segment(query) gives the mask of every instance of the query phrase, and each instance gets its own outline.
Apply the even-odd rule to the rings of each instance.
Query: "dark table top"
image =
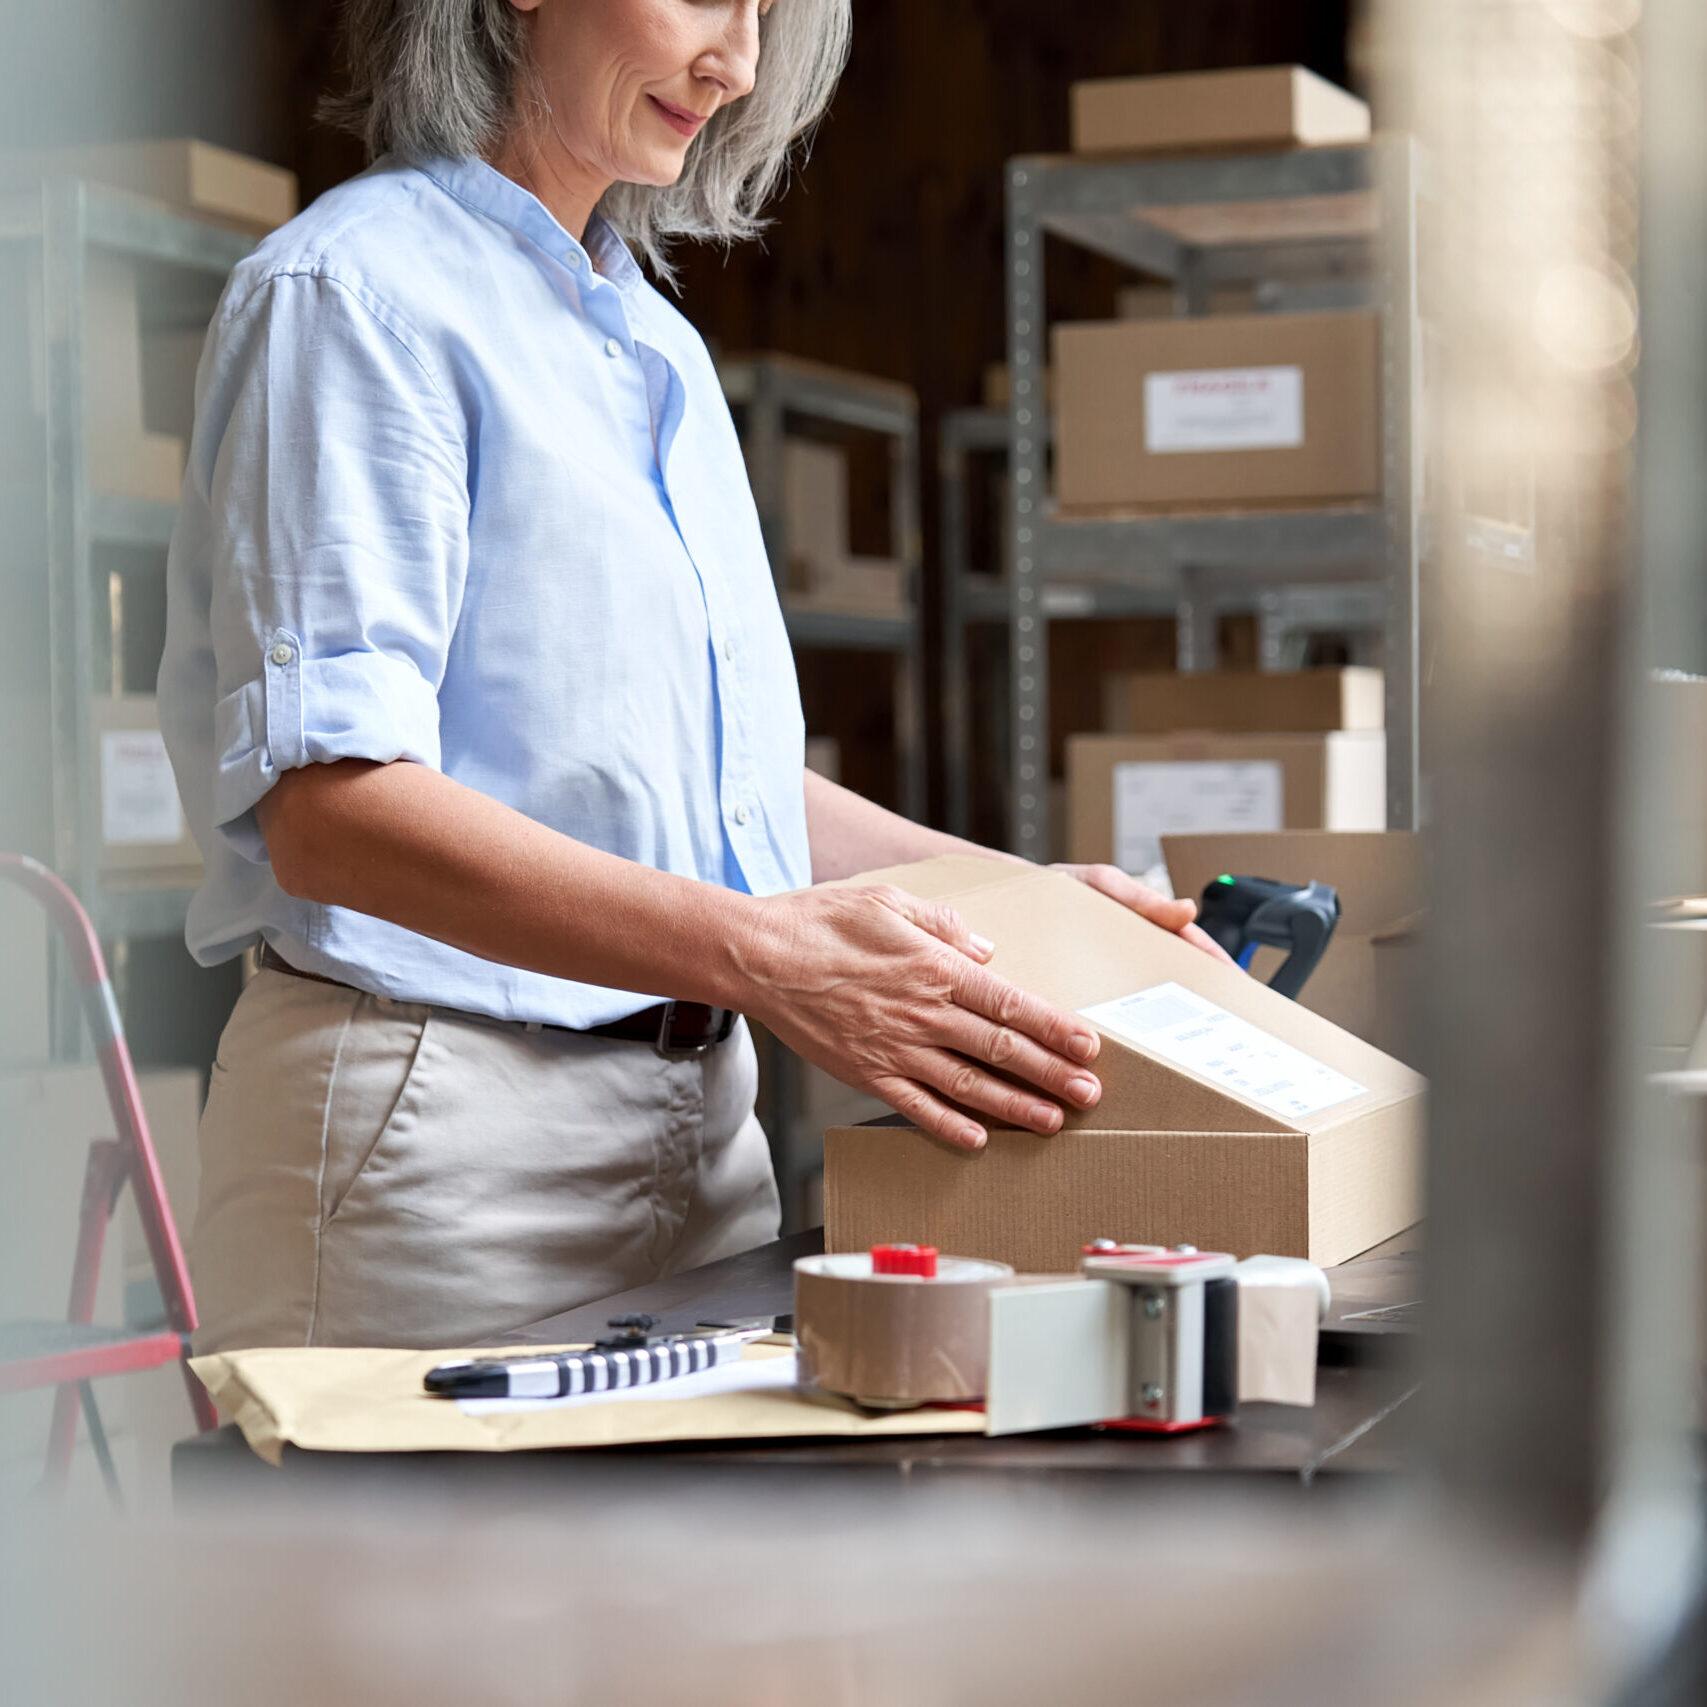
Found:
[[[1330,1274],[1334,1290],[1314,1408],[1248,1404],[1225,1426],[1166,1438],[1086,1429],[990,1439],[972,1435],[628,1447],[506,1454],[323,1454],[287,1449],[279,1472],[254,1457],[234,1425],[181,1443],[174,1453],[174,1483],[180,1497],[280,1484],[349,1487],[432,1479],[573,1478],[644,1468],[649,1477],[669,1470],[863,1473],[976,1472],[989,1475],[1197,1476],[1206,1473],[1260,1474],[1310,1486],[1323,1472],[1394,1472],[1407,1462],[1408,1402],[1416,1390],[1408,1335],[1397,1333],[1393,1312],[1416,1298],[1417,1258],[1407,1241],[1397,1240]],[[557,1315],[493,1342],[520,1344],[568,1343],[593,1337],[614,1315],[644,1312],[660,1318],[663,1331],[679,1331],[707,1321],[784,1316],[792,1309],[792,1265],[796,1258],[822,1250],[822,1231],[814,1230]]]

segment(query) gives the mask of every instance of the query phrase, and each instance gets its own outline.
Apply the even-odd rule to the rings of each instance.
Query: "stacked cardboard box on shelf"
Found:
[[[1161,836],[1191,831],[1376,830],[1385,825],[1385,736],[1378,732],[1337,731],[1324,734],[1075,736],[1067,744],[1068,858],[1076,862],[1109,862],[1151,880],[1164,873]]]
[[[1075,83],[1070,90],[1072,149],[1079,154],[1157,153],[1237,148],[1268,149],[1355,142],[1367,139],[1372,131],[1369,105],[1305,68],[1293,65],[1153,76],[1098,79]]]
[[[293,218],[300,204],[296,174],[282,168],[196,139],[170,139],[61,149],[11,151],[0,155],[0,187],[16,189],[50,177],[79,179],[166,203],[184,212],[260,236]]]
[[[148,326],[142,291],[143,272],[133,258],[96,247],[89,252],[85,293],[85,401],[90,487],[97,497],[174,503],[179,496],[189,421],[187,398],[176,398],[158,408],[155,389],[183,392],[192,379],[201,336]],[[299,205],[295,174],[261,161],[189,138],[48,150],[17,150],[0,153],[0,190],[32,189],[45,181],[75,179],[164,203],[176,211],[260,236],[293,217]]]
[[[137,267],[128,257],[94,249],[88,259],[86,286],[84,401],[91,490],[98,496],[176,503],[182,483],[186,438],[150,430],[145,408],[142,318]]]
[[[1384,673],[1378,669],[1357,666],[1298,671],[1136,672],[1109,673],[1103,679],[1103,732],[1149,735],[1189,730],[1228,734],[1375,731],[1384,729]]]
[[[203,861],[188,829],[159,724],[157,703],[152,695],[126,695],[97,698],[92,709],[99,782],[100,822],[100,864],[103,874],[117,883],[193,887],[200,879]]]
[[[1233,506],[1342,505],[1368,500],[1379,492],[1379,342],[1376,318],[1369,313],[1259,314],[1251,291],[1212,302],[1202,317],[1176,320],[1171,286],[1130,287],[1113,322],[1055,327],[1052,358],[1057,384],[1056,494],[1064,513]],[[1091,156],[1283,149],[1364,142],[1372,131],[1368,105],[1299,66],[1280,66],[1176,76],[1105,79],[1075,84],[1071,92],[1073,150]],[[1151,225],[1190,246],[1371,236],[1379,210],[1369,191],[1268,200],[1135,208]]]
[[[1052,336],[1060,399],[1057,422],[1056,491],[1062,510],[1149,509],[1212,506],[1336,505],[1370,499],[1380,490],[1378,324],[1372,312],[1222,315],[1193,319],[1143,319],[1056,326]]]
[[[792,609],[884,617],[906,617],[909,613],[904,565],[897,561],[853,555],[850,550],[847,453],[835,446],[798,438],[784,440],[784,509],[788,539],[785,579],[787,603]]]
[[[1161,836],[1291,830],[1377,831],[1386,824],[1382,673],[1357,668],[1271,674],[1243,671],[1184,674],[1162,672],[1112,673],[1103,680],[1107,734],[1075,736],[1067,744],[1069,859],[1109,862],[1157,883],[1166,882]]]

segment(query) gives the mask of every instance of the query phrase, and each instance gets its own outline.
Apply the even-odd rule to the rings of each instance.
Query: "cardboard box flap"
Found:
[[[1337,936],[1368,936],[1389,928],[1415,910],[1422,891],[1421,836],[1411,832],[1281,831],[1246,834],[1162,835],[1161,843],[1174,893],[1199,901],[1205,886],[1224,872],[1299,884],[1320,880],[1336,888],[1342,906]]]
[[[1385,929],[1373,933],[1372,940],[1378,944],[1408,941],[1420,935],[1425,922],[1426,914],[1420,910],[1406,915],[1394,921]]]
[[[952,857],[874,873],[860,881],[886,881],[917,895],[951,903],[971,928],[995,942],[994,970],[1059,1006],[1077,1011],[1175,985],[1184,1001],[1200,998],[1361,1088],[1298,1119],[1232,1088],[1180,1055],[1160,1053],[1098,1020],[1106,1042],[1096,1068],[1105,1088],[1098,1108],[1068,1120],[1073,1128],[1264,1132],[1324,1131],[1388,1102],[1415,1096],[1424,1087],[1420,1076],[1345,1031],[1062,873],[975,858]]]

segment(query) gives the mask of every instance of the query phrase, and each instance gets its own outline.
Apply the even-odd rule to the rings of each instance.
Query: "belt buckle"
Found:
[[[664,1012],[654,1046],[655,1052],[664,1060],[675,1061],[697,1059],[727,1040],[732,1033],[737,1016],[733,1010],[722,1010],[723,1018],[715,1035],[690,1045],[676,1044],[671,1036],[678,1003],[671,999],[664,1004]]]

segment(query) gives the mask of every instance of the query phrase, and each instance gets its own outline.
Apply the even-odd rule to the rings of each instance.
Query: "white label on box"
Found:
[[[1267,367],[1148,373],[1144,380],[1145,451],[1157,454],[1188,452],[1297,448],[1304,443],[1304,375],[1298,366]]]
[[[1366,1092],[1366,1088],[1248,1022],[1175,983],[1165,983],[1118,999],[1079,1010],[1084,1017],[1152,1054],[1172,1062],[1284,1118],[1298,1120]]]
[[[1284,789],[1282,765],[1276,760],[1245,761],[1138,761],[1116,764],[1113,773],[1114,864],[1137,876],[1162,863],[1160,839],[1163,835],[1280,831],[1284,826]]]
[[[106,844],[120,846],[177,844],[184,835],[184,819],[173,772],[162,735],[157,730],[104,731],[101,736],[102,836]]]

